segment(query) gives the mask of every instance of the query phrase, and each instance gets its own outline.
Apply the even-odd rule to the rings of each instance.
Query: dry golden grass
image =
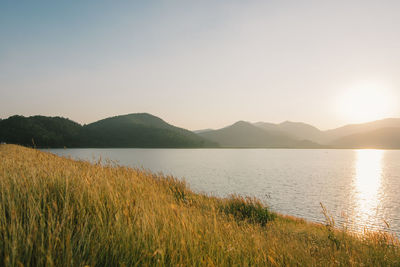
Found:
[[[373,233],[357,236],[327,226],[310,223],[300,219],[279,215],[272,221],[269,213],[254,200],[236,198],[226,199],[213,198],[191,192],[183,183],[174,179],[124,167],[106,166],[61,158],[48,153],[12,145],[0,145],[0,266],[135,266],[139,265],[176,266],[375,266],[400,266],[400,252],[398,240],[384,233]],[[259,218],[266,218],[267,224],[262,223]],[[237,206],[240,211],[233,211]]]

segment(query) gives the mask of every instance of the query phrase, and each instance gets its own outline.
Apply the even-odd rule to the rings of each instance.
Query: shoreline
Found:
[[[0,194],[2,206],[0,212],[6,216],[0,219],[0,234],[9,237],[1,242],[0,252],[10,264],[20,262],[25,265],[32,263],[48,263],[49,259],[56,265],[68,265],[74,262],[90,265],[131,265],[139,262],[145,265],[208,265],[268,265],[273,266],[355,264],[394,266],[400,264],[400,247],[398,238],[382,232],[367,232],[362,235],[353,234],[333,227],[332,223],[325,225],[308,221],[304,219],[272,212],[255,199],[237,197],[219,198],[195,193],[186,187],[185,183],[170,176],[163,176],[122,166],[114,167],[63,158],[50,153],[13,145],[0,145]],[[9,220],[7,214],[11,214],[14,220]],[[12,249],[12,244],[17,244],[16,249]]]

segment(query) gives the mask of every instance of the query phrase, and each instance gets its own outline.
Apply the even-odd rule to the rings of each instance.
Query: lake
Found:
[[[49,149],[43,151],[49,151],[58,155],[87,160],[109,159],[121,165],[147,169],[157,173],[170,174],[180,179],[184,179],[194,191],[222,197],[234,194],[257,197],[267,204],[271,209],[280,213],[301,217],[316,222],[325,222],[320,203],[324,204],[339,226],[346,226],[350,229],[360,231],[365,227],[393,232],[400,236],[400,151],[394,150],[334,150],[280,149]]]

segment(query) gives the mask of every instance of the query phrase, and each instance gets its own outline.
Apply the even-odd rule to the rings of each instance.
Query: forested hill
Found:
[[[51,147],[124,147],[162,148],[173,147],[179,148],[194,147],[217,147],[216,143],[207,140],[190,131],[170,125],[161,119],[152,115],[145,113],[133,114],[118,116],[102,120],[83,126],[66,118],[56,117],[35,116],[29,117],[17,116],[13,116],[6,119],[0,120],[0,142],[18,144],[26,146],[35,146],[44,148]]]
[[[209,141],[188,130],[182,129],[169,124],[157,117],[147,113],[138,113],[113,117],[98,121],[84,126],[84,132],[85,142],[90,147],[174,147],[178,148],[191,147],[216,147],[217,144]]]
[[[68,119],[57,117],[34,116],[30,117],[25,117],[16,115],[0,121],[0,142],[3,142],[27,146],[48,147],[74,147],[79,145],[83,130],[83,127],[79,124]]]

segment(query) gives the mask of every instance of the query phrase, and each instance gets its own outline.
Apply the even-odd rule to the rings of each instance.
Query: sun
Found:
[[[394,106],[394,100],[393,95],[387,88],[371,83],[363,83],[352,86],[347,89],[338,97],[337,101],[338,111],[343,118],[354,123],[361,123],[390,117],[393,112]]]

